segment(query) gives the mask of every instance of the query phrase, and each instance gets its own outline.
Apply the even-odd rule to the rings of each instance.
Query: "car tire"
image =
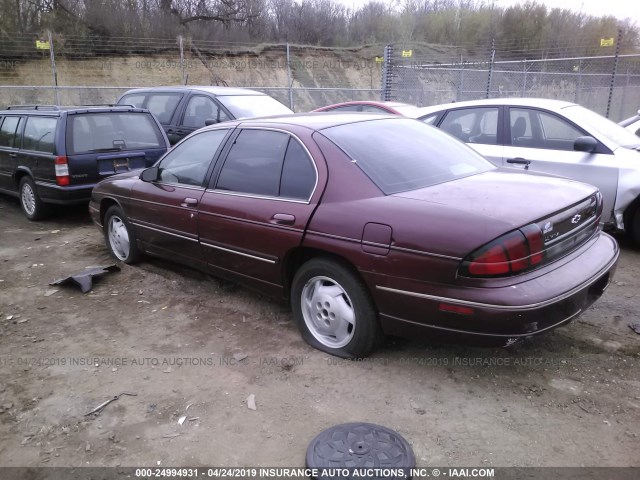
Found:
[[[295,274],[291,290],[291,302],[294,318],[305,341],[315,348],[335,356],[346,358],[364,357],[370,354],[382,338],[376,308],[364,283],[349,267],[340,262],[325,258],[315,258],[303,264]]]
[[[131,264],[135,263],[141,259],[142,254],[138,247],[134,232],[126,217],[119,206],[114,205],[109,208],[104,215],[103,226],[103,230],[107,247],[111,255],[118,260],[127,264]]]
[[[32,221],[37,221],[42,219],[48,214],[48,207],[40,198],[37,192],[35,184],[31,177],[27,176],[24,176],[20,179],[18,192],[21,209],[27,218]]]

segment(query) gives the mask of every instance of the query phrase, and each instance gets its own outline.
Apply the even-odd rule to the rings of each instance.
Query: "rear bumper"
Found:
[[[601,233],[572,255],[572,258],[561,266],[534,279],[511,285],[494,288],[480,288],[460,287],[457,291],[451,290],[445,295],[434,295],[426,290],[394,288],[390,286],[376,286],[376,292],[380,313],[381,325],[386,334],[405,336],[424,335],[431,331],[480,337],[503,338],[506,344],[520,338],[542,333],[567,323],[578,316],[597,300],[609,285],[615,271],[619,250],[616,241],[606,233]],[[439,311],[442,303],[468,308],[468,314]]]
[[[37,192],[44,203],[68,205],[87,203],[90,200],[92,191],[95,184],[89,184],[62,186],[46,182],[36,181]]]

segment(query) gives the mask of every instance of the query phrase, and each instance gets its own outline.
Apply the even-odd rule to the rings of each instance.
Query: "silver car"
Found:
[[[562,176],[598,186],[604,198],[604,209],[602,217],[605,227],[627,231],[636,244],[640,245],[640,137],[592,111],[572,103],[554,100],[523,98],[501,98],[445,104],[422,108],[415,118],[438,127],[463,141],[498,166]]]
[[[636,135],[640,137],[640,109],[637,114],[620,122],[619,121],[619,125],[630,131]]]

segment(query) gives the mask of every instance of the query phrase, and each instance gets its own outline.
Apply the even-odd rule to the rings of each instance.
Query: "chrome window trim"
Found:
[[[236,129],[243,130],[252,130],[273,131],[286,134],[296,139],[304,149],[314,169],[315,175],[315,182],[312,191],[307,200],[293,199],[284,197],[252,194],[248,193],[238,192],[216,189],[206,189],[207,192],[217,193],[251,198],[273,200],[288,202],[293,203],[310,204],[315,193],[319,182],[319,172],[314,158],[311,154],[306,145],[296,134],[288,130],[271,127],[243,126],[240,124]],[[220,172],[224,168],[224,164],[220,168]]]
[[[230,249],[215,245],[203,242],[199,242],[204,246],[215,249],[243,256],[249,258],[261,261],[272,264],[278,263],[274,260],[249,254],[235,250]]]

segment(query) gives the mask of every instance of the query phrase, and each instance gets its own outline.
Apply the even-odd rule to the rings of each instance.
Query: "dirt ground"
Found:
[[[84,207],[59,213],[50,220],[32,224],[23,217],[16,200],[0,196],[0,466],[303,466],[307,445],[318,432],[337,423],[368,421],[395,429],[412,444],[419,466],[640,466],[640,337],[627,324],[640,321],[640,253],[624,243],[615,281],[596,304],[572,324],[509,349],[493,349],[392,338],[367,362],[342,361],[313,350],[302,341],[287,306],[164,261],[150,260],[95,280],[92,292],[84,295],[75,287],[49,287],[51,281],[91,266],[111,264],[101,233],[91,223]],[[84,415],[100,404],[125,391],[137,396],[122,396],[97,415]],[[247,398],[254,393],[257,410],[248,409]]]

